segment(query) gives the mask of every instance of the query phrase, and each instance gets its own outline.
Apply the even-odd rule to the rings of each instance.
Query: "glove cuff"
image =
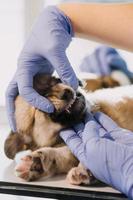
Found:
[[[51,9],[57,13],[57,17],[59,15],[61,15],[64,20],[63,23],[64,27],[71,36],[72,37],[74,37],[74,32],[70,18],[68,16],[67,17],[65,13],[56,6],[48,6],[49,9]],[[64,23],[65,20],[66,23]]]

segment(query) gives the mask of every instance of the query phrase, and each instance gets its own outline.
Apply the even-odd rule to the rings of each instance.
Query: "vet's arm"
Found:
[[[123,193],[132,199],[133,199],[133,155],[133,133],[127,130],[119,128],[115,122],[114,122],[107,116],[101,113],[92,118],[88,114],[85,120],[85,124],[81,124],[77,126],[70,130],[66,130],[62,131],[60,135],[66,143],[70,148],[74,155],[80,160],[83,165],[91,171],[96,178],[105,183],[110,185]],[[122,136],[125,133],[132,141],[132,147],[129,147],[127,142],[124,143],[125,137],[124,137],[122,142]],[[103,123],[103,125],[100,124]],[[118,139],[121,138],[121,140]],[[104,124],[103,122],[104,119]]]
[[[86,3],[66,3],[68,4],[63,3],[65,4],[60,4],[59,7],[71,20],[74,31],[76,34],[82,37],[86,37],[90,39],[91,40],[95,40],[99,42],[103,42],[112,45],[112,46],[122,48],[133,52],[133,5],[132,3],[122,4],[98,4],[90,3],[92,4]]]

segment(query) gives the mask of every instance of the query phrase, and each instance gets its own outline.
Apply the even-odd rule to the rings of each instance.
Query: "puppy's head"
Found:
[[[55,109],[54,113],[49,114],[52,120],[61,124],[64,126],[70,126],[80,122],[84,117],[86,109],[85,99],[83,95],[81,93],[77,92],[76,92],[70,87],[62,83],[60,79],[53,77],[52,77],[49,75],[39,74],[34,77],[34,87],[37,92],[41,95],[45,97],[50,100],[53,104],[55,108]]]

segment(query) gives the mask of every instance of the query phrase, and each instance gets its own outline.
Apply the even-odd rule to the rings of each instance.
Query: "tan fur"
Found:
[[[22,97],[18,96],[15,101],[15,115],[17,130],[19,132],[23,132],[23,134],[30,134],[30,132],[32,128],[34,120],[35,111],[36,109],[28,104]]]
[[[41,147],[45,147],[43,146],[49,147],[59,143],[60,141],[58,132],[63,128],[60,124],[56,123],[53,122],[47,114],[42,112],[28,104],[22,97],[18,96],[15,102],[16,108],[15,112],[16,124],[18,132],[24,135],[30,136],[24,138],[25,143],[31,143],[32,140],[32,150]]]
[[[112,118],[120,127],[131,130],[132,132],[133,130],[133,99],[131,98],[124,98],[124,101],[121,101],[115,104],[110,104],[112,103],[101,101],[103,102],[99,102],[99,107],[97,111],[99,111],[103,112]]]
[[[95,79],[91,79],[85,80],[85,84],[86,84],[84,89],[87,91],[93,91],[103,88],[112,88],[118,86],[120,86],[120,84],[110,76],[102,76],[104,77],[100,77]]]
[[[60,142],[59,137],[59,131],[63,128],[60,124],[52,122],[52,121],[47,114],[45,114],[38,110],[35,111],[34,120],[34,124],[32,134],[33,140],[35,144],[39,147],[43,147],[45,146],[49,147],[50,146],[54,146],[54,145],[59,143]]]

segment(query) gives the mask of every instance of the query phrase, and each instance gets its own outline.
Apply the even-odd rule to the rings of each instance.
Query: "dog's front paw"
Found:
[[[15,169],[16,173],[17,176],[27,181],[33,181],[39,178],[44,177],[50,177],[53,173],[52,167],[54,169],[55,169],[54,166],[55,161],[52,155],[50,154],[52,153],[49,148],[48,150],[46,147],[46,150],[40,151],[42,150],[33,152],[31,154],[26,156],[22,158],[20,163],[18,164],[17,165]]]
[[[91,184],[93,179],[93,175],[89,172],[83,168],[79,167],[75,167],[73,168],[68,172],[67,176],[67,180],[70,184],[77,185],[86,184],[84,185],[89,185]]]

